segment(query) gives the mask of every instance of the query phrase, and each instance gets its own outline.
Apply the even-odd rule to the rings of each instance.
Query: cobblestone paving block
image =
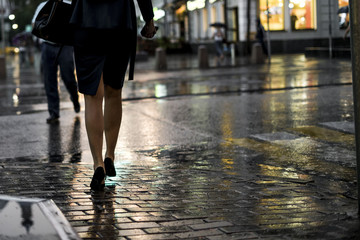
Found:
[[[147,235],[130,236],[129,235],[128,239],[133,240],[145,240],[143,239],[152,240],[167,240],[180,239],[173,234],[145,234]]]
[[[119,232],[119,236],[132,236],[141,235],[145,235],[145,232],[143,230],[139,229],[132,229],[128,230],[120,230]]]
[[[232,226],[233,224],[229,222],[221,221],[223,222],[212,222],[200,224],[189,225],[190,228],[194,230],[200,230],[207,229],[218,228],[228,226]]]
[[[161,234],[172,233],[187,232],[191,230],[188,226],[167,226],[169,227],[165,227],[153,228],[145,229],[146,232],[150,234]]]
[[[187,239],[196,238],[207,237],[219,235],[223,235],[223,234],[220,230],[216,229],[206,229],[208,230],[192,231],[190,232],[178,233],[174,235],[181,239]]]
[[[137,222],[133,223],[129,223],[117,224],[116,227],[120,229],[143,229],[159,227],[159,224],[158,224],[154,222]]]
[[[148,216],[144,217],[131,217],[131,221],[132,220],[135,222],[159,222],[157,223],[164,222],[172,221],[177,220],[173,217],[171,216],[165,217],[167,216]]]
[[[175,226],[193,225],[196,224],[203,224],[204,222],[204,220],[200,219],[193,219],[189,220],[180,220],[176,221],[164,222],[160,223],[161,226],[169,227],[170,226],[174,227]]]

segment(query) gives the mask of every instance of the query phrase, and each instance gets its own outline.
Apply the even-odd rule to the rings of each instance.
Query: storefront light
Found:
[[[182,14],[186,11],[186,7],[187,6],[183,5],[175,11],[176,15],[178,15]]]
[[[165,16],[165,11],[161,9],[159,9],[155,7],[153,10],[154,14],[154,20],[156,21],[160,19]]]
[[[266,31],[269,27],[271,31],[279,31],[284,30],[284,6],[285,0],[259,0],[260,18],[260,19]],[[269,24],[266,23],[269,21]]]
[[[205,7],[205,0],[195,0],[191,1],[188,1],[187,4],[187,9],[190,11],[196,10],[197,9],[201,9]]]
[[[316,0],[289,0],[289,5],[291,20],[291,29],[294,30],[315,29],[316,29],[316,21],[315,12]]]
[[[217,1],[218,0],[209,0],[210,5],[211,4]]]

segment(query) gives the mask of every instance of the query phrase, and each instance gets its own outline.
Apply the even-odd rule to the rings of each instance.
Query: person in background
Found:
[[[292,13],[290,17],[291,21],[291,30],[293,31],[297,30],[296,25],[297,20],[298,22],[298,16],[297,18],[296,14]]]
[[[221,29],[220,27],[216,27],[216,29],[212,37],[213,38],[215,42],[216,56],[216,61],[219,66],[220,62],[220,61],[224,59],[223,45],[224,37],[225,39],[224,34]]]
[[[61,46],[52,42],[46,41],[41,42],[41,61],[43,78],[44,82],[48,105],[48,111],[50,116],[45,121],[50,124],[59,122],[60,113],[60,99],[59,94],[58,71],[58,66],[60,69],[60,75],[70,96],[74,109],[76,113],[80,112],[80,107],[78,90],[76,78],[74,70],[75,70],[73,48],[72,46],[63,46],[60,55],[56,58]],[[31,23],[34,24],[36,17],[46,2],[43,2],[38,5]],[[65,3],[71,4],[71,2],[64,0]]]
[[[104,189],[105,184],[105,176],[116,176],[116,170],[114,164],[116,146],[122,118],[122,89],[127,68],[130,60],[129,79],[133,79],[137,40],[137,20],[135,12],[135,6],[133,0],[92,1],[88,0],[77,0],[74,9],[70,22],[75,26],[75,43],[74,47],[76,68],[78,80],[79,91],[84,94],[85,104],[85,122],[89,144],[93,160],[94,174],[90,185],[91,189],[96,191]],[[145,22],[145,26],[141,32],[143,37],[152,38],[156,32],[153,20],[154,14],[151,0],[138,0],[138,4]],[[105,134],[106,150],[104,158],[102,152],[104,132]]]
[[[260,19],[258,18],[256,21],[256,28],[257,26],[256,34],[256,38],[257,42],[261,44],[263,52],[266,55],[268,55],[268,51],[264,41],[265,35],[266,34],[264,28],[261,23]]]

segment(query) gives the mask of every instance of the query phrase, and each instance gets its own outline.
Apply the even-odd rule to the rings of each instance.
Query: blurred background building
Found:
[[[198,45],[208,45],[211,52],[213,45],[212,36],[215,29],[209,25],[216,22],[225,24],[226,28],[223,29],[226,35],[227,43],[235,47],[237,55],[246,55],[250,52],[251,46],[255,39],[256,25],[256,19],[260,18],[262,24],[266,30],[270,29],[271,53],[295,53],[304,52],[307,47],[320,47],[349,48],[350,44],[349,39],[342,39],[349,20],[348,9],[349,0],[153,0],[154,10],[156,23],[159,27],[159,33],[154,41],[140,40],[138,49],[146,51],[153,52],[157,46],[165,47],[168,53],[196,53]],[[31,19],[37,6],[42,0],[0,0],[1,6],[0,12],[4,20],[5,46],[13,45],[12,40],[16,34],[31,31]],[[143,23],[139,20],[139,30]]]
[[[330,43],[334,47],[349,47],[350,42],[343,39],[344,32],[348,24],[349,18],[346,9],[350,0],[153,0],[158,12],[158,23],[161,27],[161,35],[167,38],[170,47],[176,49],[177,47],[187,51],[193,51],[200,44],[210,44],[212,41],[211,37],[215,29],[210,27],[210,23],[219,22],[223,23],[227,26],[225,30],[228,43],[234,43],[238,54],[243,55],[249,51],[251,43],[254,41],[256,29],[256,19],[260,18],[262,24],[266,30],[270,29],[271,47],[273,53],[287,53],[304,52],[306,47],[328,47]]]

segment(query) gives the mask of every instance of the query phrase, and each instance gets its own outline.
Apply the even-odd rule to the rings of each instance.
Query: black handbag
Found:
[[[48,0],[44,6],[36,17],[32,32],[32,34],[42,39],[53,42],[58,44],[67,45],[74,45],[74,26],[70,24],[70,19],[72,15],[75,0],[73,0],[71,4],[64,3],[63,0]]]

